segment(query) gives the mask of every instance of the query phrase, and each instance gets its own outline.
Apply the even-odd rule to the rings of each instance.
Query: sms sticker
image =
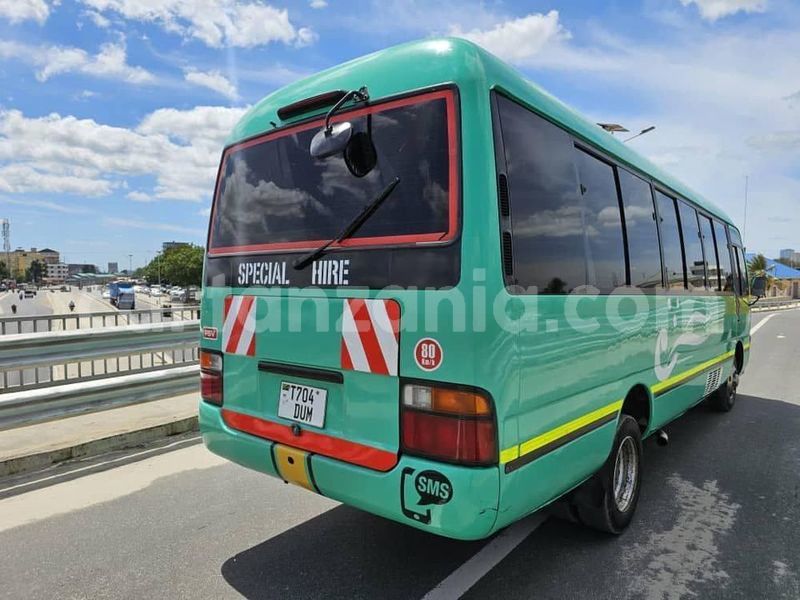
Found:
[[[449,479],[440,472],[432,470],[421,471],[414,477],[415,469],[406,466],[402,472],[400,484],[400,503],[403,514],[408,518],[426,525],[431,523],[432,514],[431,505],[442,505],[448,503],[453,498],[453,486]]]
[[[445,504],[451,500],[453,495],[452,485],[448,478],[437,471],[427,470],[419,473],[415,479],[415,489],[419,496],[418,505],[423,506],[433,504],[440,505]]]

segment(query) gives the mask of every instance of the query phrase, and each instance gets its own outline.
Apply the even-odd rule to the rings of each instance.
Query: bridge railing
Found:
[[[93,380],[197,364],[198,357],[199,320],[178,320],[169,322],[137,324],[114,327],[16,334],[3,336],[0,346],[0,397],[7,393]]]
[[[74,413],[97,410],[111,406],[140,402],[198,389],[198,361],[199,320],[176,320],[114,327],[29,333],[3,336],[0,348],[0,429],[46,420]]]
[[[0,317],[0,335],[8,335],[39,332],[62,331],[74,329],[91,329],[150,323],[158,323],[199,319],[199,306],[189,307],[167,307],[140,310],[53,314],[47,315],[25,315],[6,317]]]

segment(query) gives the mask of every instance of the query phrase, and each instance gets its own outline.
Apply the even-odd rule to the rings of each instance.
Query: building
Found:
[[[92,274],[97,272],[97,267],[92,264],[85,264],[71,263],[67,265],[68,267],[68,274],[71,276],[80,273],[92,273]]]
[[[60,257],[59,252],[48,248],[46,248],[38,251],[41,256],[44,263],[47,264],[58,264],[60,261]]]
[[[162,242],[162,252],[165,252],[171,249],[191,245],[187,242],[168,241],[170,242]]]
[[[8,257],[10,262],[10,272],[12,277],[23,278],[33,262],[38,261],[45,264],[53,264],[59,262],[59,252],[48,248],[41,250],[33,247],[28,250],[19,248],[9,253]],[[6,263],[6,253],[0,253],[0,262]]]
[[[792,268],[788,266],[771,259],[766,259],[767,272],[773,279],[773,284],[767,292],[768,297],[775,297],[786,296],[796,299],[800,299],[800,270]],[[748,263],[754,258],[755,254],[749,253],[746,256]]]
[[[793,249],[780,249],[780,260],[784,261],[788,261],[795,264],[795,266],[800,265],[800,252],[798,252]]]
[[[118,262],[108,262],[108,266],[107,271],[109,273],[118,273],[119,269]]]
[[[46,266],[47,270],[46,271],[45,279],[48,283],[57,284],[63,283],[69,277],[69,269],[67,264],[58,262],[60,263],[48,263]]]

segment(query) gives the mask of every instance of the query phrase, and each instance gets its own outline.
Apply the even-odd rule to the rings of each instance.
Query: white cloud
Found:
[[[306,28],[297,29],[290,20],[287,9],[280,9],[258,2],[245,2],[238,0],[147,0],[80,0],[86,5],[100,12],[112,11],[130,20],[156,23],[169,32],[178,34],[187,39],[194,38],[211,47],[233,46],[238,47],[251,47],[276,42],[287,44],[297,44],[310,39],[309,32]]]
[[[762,135],[754,135],[747,140],[748,144],[757,149],[767,151],[791,151],[800,149],[800,129],[793,131],[777,131]]]
[[[295,39],[294,45],[299,48],[309,46],[315,43],[318,39],[318,34],[311,29],[306,27],[302,27],[297,31],[297,35]]]
[[[103,219],[103,224],[113,227],[128,227],[150,231],[155,230],[192,235],[199,237],[204,236],[206,232],[202,229],[181,226],[167,223],[163,223],[152,221],[125,219],[127,218],[107,217]]]
[[[85,214],[90,212],[87,208],[73,205],[67,205],[55,202],[42,200],[28,199],[23,200],[10,198],[0,197],[0,204],[9,204],[27,207],[42,208],[55,212],[66,214]]]
[[[83,13],[99,28],[103,29],[107,28],[111,25],[111,21],[107,18],[96,11],[92,10],[88,10]]]
[[[236,100],[239,96],[235,85],[217,70],[205,72],[194,69],[188,69],[184,75],[187,82],[211,89],[227,97],[232,100]]]
[[[744,176],[749,175],[751,201],[745,242],[752,248],[774,255],[780,244],[798,243],[797,231],[786,221],[778,224],[766,222],[769,215],[796,213],[800,195],[800,162],[797,151],[800,146],[800,133],[795,126],[799,109],[792,99],[798,88],[796,56],[800,56],[800,37],[791,25],[766,32],[753,25],[751,31],[745,23],[730,31],[699,33],[694,29],[675,34],[665,43],[615,37],[600,30],[580,40],[581,46],[568,42],[542,52],[525,69],[536,80],[538,70],[554,70],[564,77],[571,75],[580,79],[573,96],[563,98],[597,121],[620,122],[633,130],[650,125],[658,126],[654,132],[630,142],[633,147],[714,202],[743,226]],[[624,103],[609,100],[599,104],[591,90],[599,89],[606,98],[626,98]],[[599,106],[634,106],[638,108],[621,111]]]
[[[0,17],[7,19],[13,24],[28,20],[33,20],[37,22],[41,25],[47,20],[50,10],[48,4],[43,0],[0,0]]]
[[[328,4],[326,0],[310,0],[309,5],[311,8],[316,9],[320,9],[324,8],[328,6]]]
[[[508,61],[518,63],[524,62],[536,56],[549,44],[569,39],[570,33],[560,24],[558,11],[552,10],[546,14],[535,13],[516,19],[510,20],[496,24],[492,28],[483,30],[475,29],[463,32],[459,26],[453,26],[450,31],[451,35],[471,40],[501,58]]]
[[[227,136],[246,108],[198,107],[190,110],[160,109],[150,114],[134,129],[102,125],[93,120],[55,114],[30,119],[18,110],[0,111],[0,191],[25,193],[49,191],[70,194],[102,196],[124,186],[127,176],[150,176],[156,183],[151,194],[141,191],[128,193],[131,200],[142,201],[147,196],[193,201],[208,200],[211,196],[222,147]]]
[[[0,58],[19,60],[37,67],[36,78],[43,83],[53,76],[66,73],[75,72],[96,77],[121,80],[131,84],[152,83],[156,78],[142,67],[128,65],[125,46],[121,43],[108,43],[101,46],[97,54],[91,55],[82,49],[73,47],[51,46],[34,46],[11,41],[0,41]]]
[[[151,196],[152,195],[139,191],[130,191],[126,196],[127,198],[137,202],[152,202],[157,200]]]
[[[0,167],[0,191],[14,193],[33,191],[95,196],[109,194],[112,190],[111,182],[101,177],[90,177],[82,176],[68,170],[64,173],[58,173],[48,170],[43,164],[32,162],[33,163],[9,164]]]
[[[683,6],[696,5],[703,19],[713,22],[721,18],[735,14],[739,12],[752,13],[757,13],[764,12],[767,7],[767,0],[679,0]]]

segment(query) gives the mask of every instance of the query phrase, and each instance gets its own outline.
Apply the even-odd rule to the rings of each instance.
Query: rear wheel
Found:
[[[622,415],[619,422],[612,450],[606,462],[598,472],[576,492],[573,498],[574,510],[580,522],[595,529],[614,534],[620,534],[631,522],[638,502],[641,484],[642,456],[641,432],[635,419],[628,415]]]
[[[708,401],[711,407],[718,412],[727,412],[731,411],[735,404],[736,400],[739,381],[739,372],[735,368],[734,371],[724,384],[708,397]]]

